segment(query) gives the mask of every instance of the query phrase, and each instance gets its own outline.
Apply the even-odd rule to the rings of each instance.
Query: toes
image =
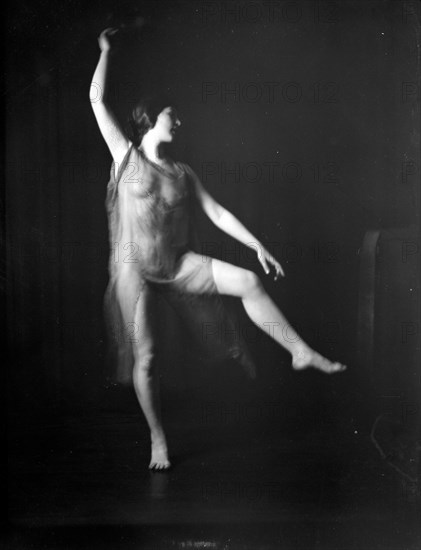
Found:
[[[165,462],[163,463],[154,463],[150,464],[149,469],[156,472],[157,471],[162,471],[169,470],[171,467],[171,463],[169,462]]]
[[[345,370],[346,370],[347,367],[344,365],[340,363],[334,363],[332,366],[331,371],[334,372],[341,372]]]
[[[343,365],[338,362],[334,363],[326,359],[323,359],[323,360],[317,367],[324,372],[328,374],[330,374],[344,370]]]
[[[296,370],[301,370],[310,366],[328,374],[337,372],[341,372],[347,369],[346,366],[338,362],[333,363],[319,354],[315,353],[312,359],[307,361],[303,363],[300,359],[293,360],[292,367]]]

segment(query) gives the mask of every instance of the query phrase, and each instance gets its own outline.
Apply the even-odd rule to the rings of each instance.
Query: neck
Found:
[[[140,147],[148,158],[155,161],[160,161],[164,159],[163,145],[155,140],[147,133],[143,138],[141,142]]]

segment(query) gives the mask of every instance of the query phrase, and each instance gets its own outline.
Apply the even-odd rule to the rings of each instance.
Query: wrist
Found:
[[[100,52],[100,57],[102,58],[106,58],[110,56],[113,50],[110,48],[106,49],[101,49]]]
[[[259,241],[257,243],[257,253],[259,257],[264,256],[267,254],[267,251],[263,244]]]
[[[252,240],[248,240],[245,244],[255,251],[257,256],[260,257],[264,249],[263,245],[256,239]]]

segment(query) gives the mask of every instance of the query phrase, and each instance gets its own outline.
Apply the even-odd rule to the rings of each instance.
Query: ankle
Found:
[[[297,345],[291,353],[293,358],[296,359],[302,359],[310,357],[314,352],[312,348],[306,344],[299,344],[301,345]]]
[[[162,431],[156,431],[158,432],[151,433],[151,443],[155,445],[161,444],[164,445],[166,444],[166,440],[165,433]]]

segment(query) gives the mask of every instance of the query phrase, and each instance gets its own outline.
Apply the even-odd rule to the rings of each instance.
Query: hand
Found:
[[[257,251],[258,258],[266,274],[270,274],[270,269],[268,263],[274,266],[276,271],[274,279],[276,281],[280,275],[285,276],[284,272],[279,262],[260,244]]]
[[[117,28],[108,28],[103,31],[102,32],[98,38],[98,40],[99,46],[102,52],[106,52],[110,50],[111,48],[111,44],[112,40],[109,39],[119,32]]]

